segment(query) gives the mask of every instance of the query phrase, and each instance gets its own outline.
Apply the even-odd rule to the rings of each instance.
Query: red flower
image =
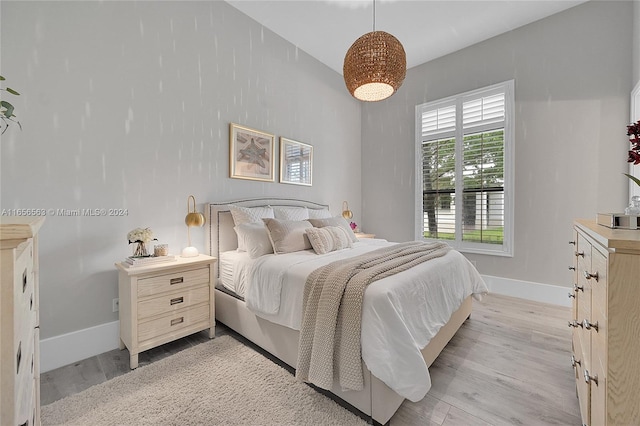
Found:
[[[640,120],[636,123],[634,123],[627,126],[627,134],[630,138],[628,139],[631,144],[631,151],[629,151],[628,162],[636,165],[640,164]]]

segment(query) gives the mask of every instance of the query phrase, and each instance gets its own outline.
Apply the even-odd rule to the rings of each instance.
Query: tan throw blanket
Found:
[[[361,336],[362,302],[366,286],[372,282],[400,272],[431,259],[443,256],[451,249],[447,244],[441,243],[408,242],[380,249],[348,259],[336,261],[315,270],[307,277],[303,299],[303,315],[300,333],[298,358],[296,376],[298,380],[309,382],[323,389],[332,389],[334,378],[338,380],[343,390],[361,390],[363,386],[363,376],[361,354]]]

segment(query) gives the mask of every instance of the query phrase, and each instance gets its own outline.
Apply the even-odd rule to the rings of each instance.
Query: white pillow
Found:
[[[307,207],[273,207],[274,217],[277,219],[295,221],[300,221],[309,219],[309,215]]]
[[[233,227],[238,237],[239,250],[243,250],[247,252],[252,260],[267,254],[273,253],[273,247],[266,227],[264,223],[244,223],[235,227]],[[239,249],[242,245],[243,249]]]
[[[328,209],[308,209],[308,213],[309,219],[322,219],[331,218],[332,216]]]
[[[345,230],[352,242],[357,242],[358,240],[350,226],[344,218],[340,216],[330,218],[322,219],[309,219],[309,221],[314,227],[321,228],[328,226],[338,226]]]
[[[272,219],[268,218],[263,220],[268,230],[273,249],[276,254],[280,254],[300,251],[313,248],[312,247],[305,232],[306,229],[312,228],[312,224],[307,221],[288,221],[277,219]]]
[[[274,214],[273,209],[269,206],[252,207],[252,208],[243,207],[232,205],[230,205],[229,208],[236,226],[240,225],[244,223],[250,223],[261,222],[263,218],[274,218]]]
[[[352,246],[349,236],[344,229],[338,226],[328,226],[321,228],[310,228],[305,231],[316,254],[324,254],[332,251],[341,250]]]

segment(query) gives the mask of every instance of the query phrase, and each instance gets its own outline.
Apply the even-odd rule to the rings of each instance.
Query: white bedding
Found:
[[[465,257],[453,250],[443,257],[428,261],[409,270],[375,282],[367,286],[363,303],[362,334],[361,339],[363,360],[372,373],[400,395],[412,401],[417,401],[423,398],[431,386],[428,370],[420,351],[449,319],[465,298],[472,294],[478,299],[489,290],[476,270]],[[275,255],[266,255],[253,260],[241,254],[227,256],[234,262],[232,275],[236,294],[244,296],[248,308],[258,316],[278,324],[299,330],[302,316],[302,299],[307,275],[317,268],[333,261],[361,254],[391,244],[383,240],[367,239],[355,243],[353,248],[319,255],[311,250]]]

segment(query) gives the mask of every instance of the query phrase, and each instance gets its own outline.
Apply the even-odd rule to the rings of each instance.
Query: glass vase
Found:
[[[630,204],[625,210],[625,214],[628,215],[633,215],[640,216],[640,196],[636,195],[631,198],[631,200]]]
[[[149,255],[145,242],[139,241],[135,243],[134,242],[133,257],[148,257]]]

